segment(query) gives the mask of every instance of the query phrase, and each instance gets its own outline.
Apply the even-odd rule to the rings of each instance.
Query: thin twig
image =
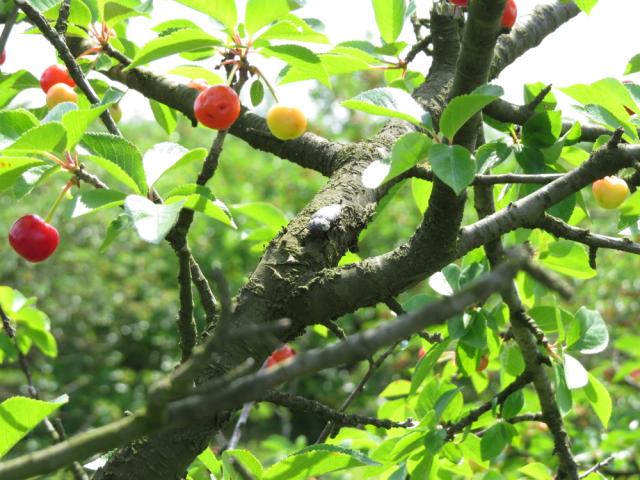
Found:
[[[604,467],[605,467],[609,464],[614,460],[614,456],[610,456],[599,462],[581,474],[580,474],[579,478],[582,479],[587,477],[592,473],[599,471]]]
[[[14,6],[10,11],[7,16],[2,33],[0,33],[0,53],[5,50],[6,45],[12,29],[15,24],[17,18],[18,12],[18,7]]]
[[[89,83],[70,50],[64,38],[52,27],[44,16],[28,2],[24,0],[14,0],[16,4],[34,24],[48,41],[52,44],[65,64],[71,76],[79,88],[93,105],[98,105],[101,101]],[[119,130],[107,108],[100,116],[108,131],[114,135],[121,135]]]
[[[290,409],[313,414],[318,416],[336,425],[357,427],[363,425],[372,425],[377,427],[386,429],[395,428],[409,428],[413,426],[413,420],[410,418],[403,422],[399,422],[354,414],[347,414],[331,408],[317,401],[303,397],[275,391],[270,391],[265,395],[264,399],[270,402]]]
[[[22,352],[20,349],[15,329],[12,324],[10,319],[0,304],[0,317],[2,321],[3,329],[12,342],[15,349],[20,367],[27,381],[27,389],[30,397],[37,400],[39,399],[39,394],[33,382],[33,378],[27,357]],[[56,444],[65,440],[65,432],[61,421],[57,419],[52,422],[49,418],[45,418],[43,422],[46,429]],[[89,478],[82,466],[77,462],[73,462],[70,466],[73,476],[78,480],[88,480]]]
[[[61,37],[66,34],[67,28],[68,19],[70,14],[70,6],[71,0],[62,0],[59,10],[58,18],[55,25],[55,29]]]

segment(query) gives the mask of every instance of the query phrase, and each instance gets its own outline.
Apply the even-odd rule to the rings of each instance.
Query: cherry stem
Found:
[[[74,184],[74,180],[70,179],[60,193],[47,214],[44,220],[46,223],[50,223],[50,221],[61,202],[64,197],[69,190]]]
[[[234,76],[238,69],[238,63],[234,63],[234,64],[228,76],[227,81],[227,85],[229,85],[230,86],[233,82]]]

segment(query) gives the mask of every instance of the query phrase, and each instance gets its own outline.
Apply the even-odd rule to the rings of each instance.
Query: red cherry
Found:
[[[517,16],[517,6],[514,0],[507,0],[503,14],[501,20],[501,25],[503,28],[510,29],[515,25]]]
[[[0,65],[4,64],[6,60],[6,51],[4,50],[3,49],[1,53],[0,51]]]
[[[30,262],[40,262],[48,258],[56,249],[59,243],[59,235],[57,229],[36,215],[25,215],[16,221],[11,228],[9,234],[9,241],[13,249],[20,255]]]
[[[40,78],[40,84],[42,89],[46,94],[50,88],[57,83],[63,83],[71,87],[75,87],[76,85],[74,81],[70,76],[66,68],[62,67],[58,65],[52,65],[46,69],[43,73]]]
[[[449,0],[450,3],[452,3],[457,6],[462,7],[467,7],[468,5],[468,0]]]
[[[271,367],[279,363],[283,362],[283,361],[296,355],[296,351],[288,345],[284,345],[284,346],[276,350],[268,357],[267,362],[267,367]]]
[[[418,355],[419,359],[423,358],[426,354],[426,351],[424,347],[420,347],[419,352],[418,350]]]
[[[209,128],[221,130],[227,129],[235,122],[239,115],[241,110],[240,102],[237,93],[231,88],[225,85],[216,85],[208,88],[200,93],[196,99],[194,106],[194,112],[198,121]]]

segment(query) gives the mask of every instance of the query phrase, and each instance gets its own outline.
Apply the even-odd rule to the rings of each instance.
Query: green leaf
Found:
[[[133,225],[130,217],[126,213],[122,213],[110,223],[107,229],[104,240],[99,248],[99,253],[104,253],[115,239],[123,232]]]
[[[588,255],[583,247],[573,242],[566,240],[559,240],[550,244],[549,249],[540,256],[541,263],[547,267],[562,274],[581,279],[587,279],[595,276],[596,272],[589,267],[589,262]]]
[[[177,125],[177,114],[175,110],[162,103],[156,101],[152,99],[149,99],[150,107],[156,121],[167,134],[172,134]]]
[[[13,186],[19,181],[21,175],[26,171],[34,167],[45,165],[45,162],[39,160],[31,157],[6,157],[0,156],[0,192],[1,192]]]
[[[176,0],[180,3],[208,15],[221,23],[230,30],[233,30],[237,22],[237,12],[235,2],[234,0],[217,0],[213,1],[209,0]]]
[[[77,110],[78,109],[70,111],[62,115],[62,123],[67,132],[67,142],[66,149],[71,150],[76,146],[91,123],[97,119],[109,106],[107,103],[102,105],[98,105],[89,109]]]
[[[507,397],[503,403],[501,409],[501,414],[504,419],[509,419],[514,417],[521,411],[524,406],[524,396],[522,390],[518,390]]]
[[[248,34],[254,34],[263,27],[288,14],[292,7],[290,0],[248,0],[246,8],[245,22],[245,26]]]
[[[380,160],[376,160],[369,165],[362,174],[362,181],[364,186],[368,188],[376,188],[384,182],[399,175],[422,161],[426,159],[429,149],[433,142],[430,138],[423,134],[418,132],[410,132],[400,137],[394,145],[391,156]]]
[[[216,457],[208,446],[197,458],[202,462],[209,471],[211,473],[217,477],[221,476],[220,475],[221,467],[221,463]]]
[[[262,101],[264,97],[264,87],[260,78],[256,78],[252,83],[250,89],[250,94],[251,102],[254,107],[259,105]]]
[[[410,390],[410,381],[401,379],[400,380],[396,380],[388,384],[386,388],[378,395],[382,398],[389,398],[408,395]]]
[[[556,363],[555,365],[554,363],[556,400],[559,408],[563,416],[567,414],[572,409],[572,395],[567,385],[566,380],[565,373],[563,365]]]
[[[472,93],[458,96],[451,100],[442,113],[440,120],[440,130],[443,136],[452,140],[459,129],[470,119],[484,107],[498,98],[503,94],[502,88],[494,85],[484,85],[474,90]]]
[[[146,198],[141,196],[131,195],[125,198],[125,211],[130,217],[137,232],[141,239],[149,243],[158,244],[162,241],[173,226],[177,220],[180,211],[184,202],[180,201],[169,205],[155,204]]]
[[[429,151],[429,158],[434,174],[442,181],[454,190],[455,193],[459,195],[466,187],[472,183],[475,177],[476,165],[469,151],[463,147],[458,145],[434,144]]]
[[[234,449],[232,450],[227,450],[223,452],[221,457],[223,464],[225,467],[224,478],[234,478],[232,477],[228,477],[228,472],[233,469],[230,459],[233,458],[245,468],[251,476],[257,480],[263,480],[263,467],[259,461],[250,451],[241,449]]]
[[[208,34],[201,30],[189,29],[181,29],[173,32],[165,36],[154,39],[149,42],[140,49],[130,65],[125,69],[128,69],[147,64],[152,61],[175,54],[191,51],[208,47],[220,46],[223,43],[218,39]]]
[[[0,436],[0,457],[4,456],[8,451],[45,418],[53,413],[68,401],[68,397],[65,395],[52,402],[47,402],[19,396],[9,398],[0,404]]]
[[[609,393],[606,387],[601,383],[592,375],[588,373],[588,383],[583,390],[593,409],[596,414],[605,428],[607,428],[612,411],[612,401]]]
[[[397,39],[401,32],[404,22],[405,4],[405,0],[372,0],[376,22],[381,36],[385,43],[393,43]]]
[[[562,117],[560,111],[547,111],[534,114],[523,126],[522,135],[522,140],[525,145],[538,149],[552,146],[558,139],[560,135],[562,126]]]
[[[28,88],[39,88],[39,81],[29,72],[25,70],[20,70],[11,74],[7,74],[0,72],[0,108],[1,108],[9,104],[17,94]]]
[[[266,225],[279,229],[287,225],[289,221],[283,212],[272,204],[265,202],[251,202],[248,203],[232,205],[232,210],[244,215]]]
[[[87,214],[122,205],[126,196],[124,193],[115,190],[103,189],[96,189],[80,193],[74,199],[74,204],[71,217],[74,218]]]
[[[589,15],[592,9],[598,2],[598,0],[573,0],[576,5],[583,11]]]
[[[87,133],[82,137],[81,144],[99,157],[85,157],[89,160],[99,164],[111,174],[134,190],[137,193],[147,194],[147,185],[142,160],[142,156],[135,145],[121,137],[105,133]],[[118,169],[125,174],[128,180],[116,173]]]
[[[331,88],[329,77],[319,56],[307,48],[297,45],[279,45],[266,47],[260,50],[261,54],[266,57],[274,57],[283,61],[314,79],[317,80],[329,88]]]
[[[200,78],[204,80],[210,85],[220,84],[226,82],[223,78],[207,69],[203,67],[195,65],[182,65],[184,66],[179,66],[172,69],[167,72],[169,74],[177,75],[192,79],[198,79]]]
[[[311,477],[318,476],[345,469],[353,468],[368,465],[380,465],[357,451],[332,445],[320,444],[307,447],[289,456],[273,465],[264,472],[263,480],[305,480]]]
[[[568,389],[572,390],[584,387],[588,383],[587,372],[583,365],[578,360],[566,353],[563,356],[566,385]]]
[[[203,213],[209,217],[235,229],[237,227],[231,214],[227,206],[222,202],[216,198],[208,187],[192,184],[187,184],[176,188],[171,191],[165,201],[165,205],[181,201],[183,202],[183,208],[188,208]]]
[[[578,351],[584,354],[596,354],[601,352],[606,349],[609,341],[609,335],[606,323],[598,311],[594,310],[590,310],[583,306],[576,312],[574,324],[572,324],[568,334],[567,345],[571,351]]]
[[[13,154],[43,152],[49,153],[62,151],[66,145],[66,132],[64,126],[58,122],[52,122],[32,128],[24,133],[12,144],[3,150],[4,154]]]
[[[595,121],[617,128],[623,126],[626,134],[635,140],[638,138],[637,130],[629,120],[629,116],[625,109],[625,105],[634,110],[638,110],[639,108],[629,91],[617,78],[605,78],[589,85],[585,84],[576,84],[559,90],[583,104],[586,110]]]
[[[37,126],[39,123],[37,117],[27,110],[21,109],[14,110],[4,110],[0,111],[0,149],[4,148],[4,142],[1,137],[14,140],[30,129]]]
[[[35,345],[46,355],[50,357],[56,357],[58,352],[56,341],[50,331],[50,321],[47,315],[42,311],[32,307],[25,306],[12,315],[18,327],[18,339],[22,341],[27,340]],[[26,354],[28,351],[28,347],[22,353]]]
[[[281,18],[256,38],[256,42],[274,40],[282,40],[313,43],[330,44],[329,40],[325,35],[314,30],[304,20],[290,14]]]
[[[629,61],[624,72],[624,75],[626,75],[639,72],[640,70],[640,54],[635,54]]]
[[[39,185],[51,175],[59,171],[59,167],[54,165],[47,164],[30,167],[22,172],[13,184],[12,194],[17,201],[29,194]],[[0,174],[0,185],[3,178]],[[0,192],[2,189],[1,184],[0,186]]]
[[[416,392],[424,380],[430,372],[449,345],[451,340],[447,338],[441,342],[431,347],[431,348],[419,361],[412,376],[410,393],[411,391],[412,394]]]
[[[543,463],[533,462],[535,463],[530,463],[518,469],[518,471],[526,476],[535,480],[552,480],[552,476],[547,466]]]
[[[475,154],[477,166],[477,174],[485,174],[492,168],[504,162],[512,153],[512,148],[501,141],[496,141],[487,143],[478,148]]]
[[[402,89],[394,88],[376,88],[359,94],[351,99],[341,102],[344,107],[375,115],[402,119],[410,122],[416,125],[422,125],[421,119],[424,113],[424,111],[420,104],[415,101],[411,95]]]
[[[150,188],[170,169],[175,166],[180,162],[183,164],[189,163],[196,160],[201,161],[205,158],[207,153],[205,149],[201,148],[189,152],[186,148],[178,144],[170,142],[164,142],[155,145],[144,153],[143,161],[143,165],[148,187]]]
[[[513,432],[505,422],[500,421],[488,429],[481,438],[480,448],[481,446],[481,455],[483,460],[489,460],[497,457],[510,442],[513,437]]]

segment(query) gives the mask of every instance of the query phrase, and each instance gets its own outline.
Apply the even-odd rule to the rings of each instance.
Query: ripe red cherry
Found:
[[[283,362],[283,361],[296,355],[295,350],[287,345],[284,346],[276,350],[268,357],[267,362],[267,367],[271,367],[279,363]]]
[[[0,51],[0,65],[4,64],[6,60],[6,51],[4,50],[3,49],[1,53]]]
[[[59,243],[59,235],[57,229],[38,216],[30,214],[22,217],[15,222],[11,228],[9,234],[9,241],[12,247],[16,252],[27,260],[34,263],[43,261],[53,254]]]
[[[449,0],[450,3],[452,3],[457,6],[462,7],[467,7],[468,5],[468,0]]]
[[[514,0],[507,0],[503,14],[501,20],[501,27],[509,29],[515,25],[517,16],[517,6]]]
[[[208,88],[201,92],[196,99],[194,106],[194,112],[198,121],[209,128],[221,130],[227,129],[235,122],[239,115],[241,110],[240,102],[237,94],[233,89],[225,85],[216,85]]]
[[[74,81],[70,76],[66,68],[56,65],[52,65],[44,71],[40,78],[40,84],[42,89],[46,94],[53,85],[59,83],[63,83],[71,87],[75,87],[76,85]]]

